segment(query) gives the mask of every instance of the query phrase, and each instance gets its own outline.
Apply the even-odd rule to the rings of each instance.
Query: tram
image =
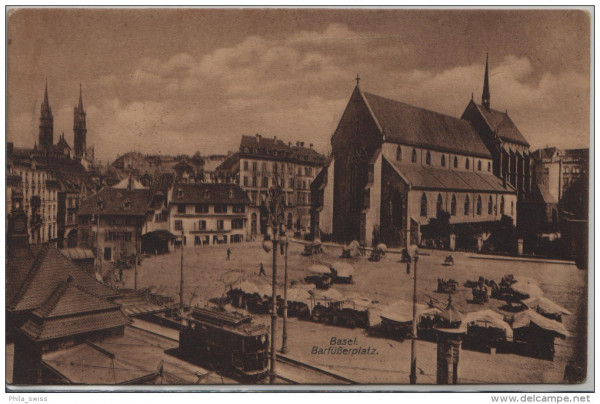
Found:
[[[179,345],[179,351],[188,361],[202,365],[207,365],[213,369],[229,373],[245,381],[254,382],[264,379],[268,373],[268,350],[269,344],[268,329],[265,325],[253,323],[252,316],[234,312],[229,312],[216,308],[205,308],[195,307],[186,317],[180,330]]]

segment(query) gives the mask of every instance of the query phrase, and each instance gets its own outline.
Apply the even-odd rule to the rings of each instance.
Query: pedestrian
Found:
[[[226,260],[230,260],[231,253],[231,249],[229,247],[227,250],[227,256]]]
[[[263,275],[261,276],[266,276],[266,273],[263,266],[262,262],[260,263],[259,276]]]

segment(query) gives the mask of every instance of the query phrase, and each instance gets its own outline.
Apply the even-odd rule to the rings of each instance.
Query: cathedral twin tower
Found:
[[[86,113],[83,106],[81,84],[80,86],[80,93],[78,105],[74,107],[74,122],[73,126],[74,136],[74,156],[80,158],[85,158],[87,153],[86,142],[86,136],[87,132],[86,123]],[[53,146],[53,116],[48,97],[48,87],[46,83],[44,99],[41,105],[39,132],[39,145],[41,149],[50,150]]]

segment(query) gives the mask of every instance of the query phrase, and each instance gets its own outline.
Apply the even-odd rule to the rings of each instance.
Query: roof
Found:
[[[75,247],[73,248],[64,248],[59,250],[65,257],[71,260],[94,259],[94,255],[93,250],[79,247]]]
[[[384,135],[386,140],[394,142],[440,150],[491,158],[490,153],[470,122],[464,120],[439,113],[368,93],[363,93],[364,97]]]
[[[78,215],[90,215],[98,213],[97,201],[102,199],[103,205],[101,213],[105,215],[144,216],[150,201],[150,189],[136,189],[132,190],[122,189],[117,189],[109,187],[105,187],[97,193],[84,200],[81,204]],[[125,208],[125,202],[130,202],[130,208]]]
[[[515,190],[507,185],[507,188],[504,187],[502,181],[497,177],[490,173],[470,171],[461,171],[449,169],[437,168],[415,164],[406,164],[386,159],[386,161],[392,165],[397,173],[413,188],[422,189],[441,189],[451,191],[474,191],[500,193],[515,193]]]
[[[69,277],[73,277],[73,281],[78,287],[95,296],[105,298],[116,296],[116,292],[103,285],[73,262],[64,256],[57,249],[46,245],[41,246],[25,246],[18,249],[7,258],[6,265],[6,307],[10,310],[18,311],[36,309],[55,291],[57,287]]]
[[[311,148],[307,148],[299,144],[293,146],[275,138],[262,137],[258,134],[254,136],[243,135],[241,141],[239,151],[243,154],[248,154],[260,157],[266,157],[270,159],[276,158],[294,161],[298,163],[311,163],[324,164],[326,157],[315,150]]]
[[[550,193],[546,186],[542,186],[542,184],[535,184],[531,194],[528,198],[527,202],[539,203],[550,204],[557,204],[558,200]]]
[[[42,362],[64,378],[68,382],[76,384],[92,384],[96,385],[156,383],[169,384],[212,384],[235,383],[231,379],[219,375],[165,353],[165,351],[178,348],[178,342],[131,327],[125,327],[125,332],[123,336],[108,337],[98,342],[87,342],[67,349],[43,354]]]
[[[239,160],[239,152],[234,153],[225,159],[216,169],[221,170],[228,170],[232,169]]]
[[[179,183],[174,186],[172,199],[172,203],[177,204],[187,203],[191,204],[198,203],[204,203],[213,204],[217,203],[224,204],[248,204],[250,201],[245,191],[237,185],[224,183]],[[181,197],[179,192],[181,190]]]
[[[475,104],[480,112],[486,120],[493,132],[497,132],[500,138],[506,141],[528,146],[530,145],[509,116],[507,112],[501,112],[490,108],[489,110],[483,106],[478,104]]]
[[[178,238],[177,237],[167,230],[154,230],[156,231],[149,232],[143,235],[142,238],[151,237],[153,237],[166,241]]]

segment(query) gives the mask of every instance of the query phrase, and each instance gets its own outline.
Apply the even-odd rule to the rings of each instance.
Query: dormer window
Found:
[[[183,197],[183,191],[182,189],[178,189],[177,194],[177,195],[179,198]]]
[[[232,199],[234,194],[232,189],[230,189],[229,192],[229,198]]]
[[[206,199],[210,198],[210,192],[207,190],[205,190],[204,194],[204,198]]]
[[[126,200],[125,202],[124,200],[123,207],[125,209],[130,209],[131,207],[131,202],[130,200]]]

